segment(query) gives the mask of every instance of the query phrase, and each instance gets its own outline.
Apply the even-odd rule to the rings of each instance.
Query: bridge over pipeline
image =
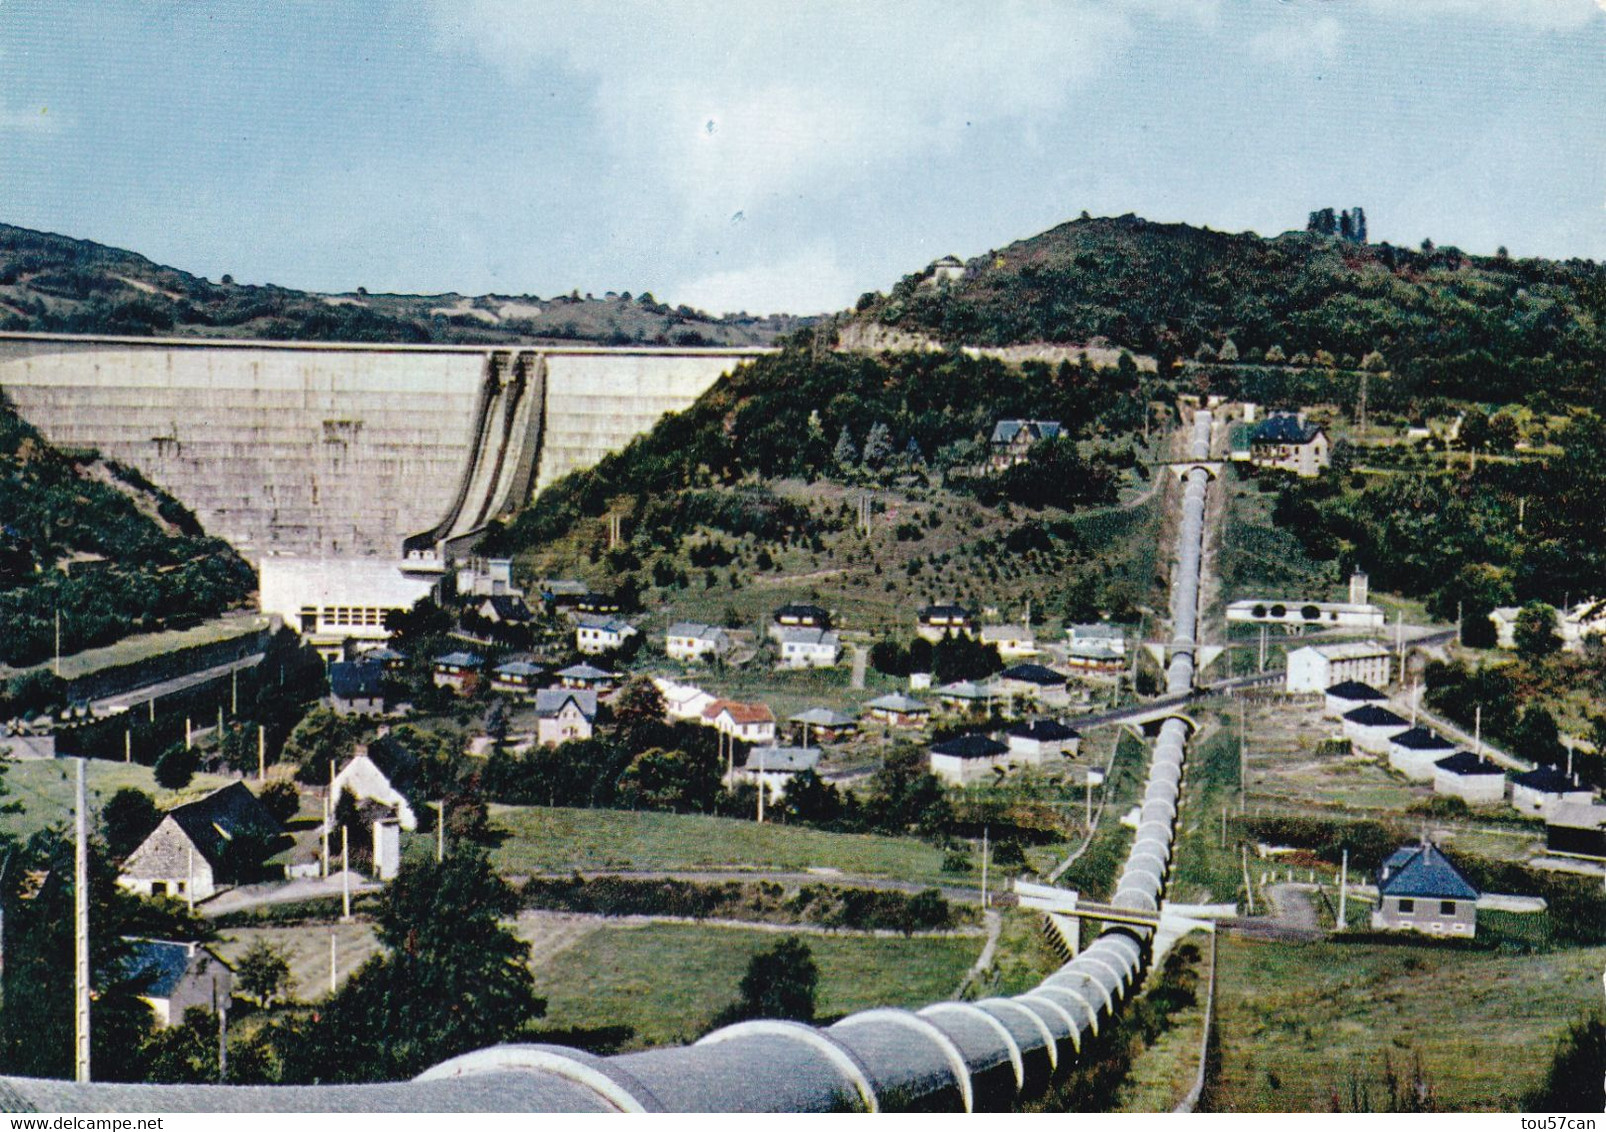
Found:
[[[684,410],[733,367],[770,351],[760,348],[372,345],[68,335],[0,332],[0,393],[53,444],[70,449],[93,449],[143,474],[193,511],[208,532],[223,537],[253,561],[265,554],[399,557],[403,551],[463,537],[528,500],[532,493],[626,445],[668,413]]]
[[[1163,720],[1154,745],[1133,842],[1110,900],[1086,907],[1078,934],[1102,931],[1038,986],[1014,997],[936,1003],[919,1010],[875,1009],[852,1014],[824,1028],[781,1020],[753,1020],[716,1030],[693,1044],[604,1057],[556,1045],[507,1045],[480,1050],[436,1066],[410,1082],[338,1086],[227,1086],[88,1084],[0,1077],[0,1107],[49,1111],[565,1111],[1007,1111],[1041,1096],[1077,1062],[1084,1045],[1137,994],[1171,926],[1215,910],[1176,907],[1165,902],[1191,723],[1175,714]],[[1166,695],[1181,698],[1194,689],[1208,469],[1196,466],[1185,473],[1170,599],[1170,636],[1166,643]],[[1020,894],[1061,919],[1078,911],[1073,894],[1038,886]],[[1198,462],[1209,459],[1212,415],[1201,410],[1192,421],[1189,455]]]

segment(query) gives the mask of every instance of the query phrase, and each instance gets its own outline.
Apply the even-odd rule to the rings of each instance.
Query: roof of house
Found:
[[[1578,802],[1574,803],[1561,802],[1553,805],[1548,809],[1545,818],[1547,826],[1587,830],[1599,830],[1606,829],[1606,806]]]
[[[1327,696],[1356,702],[1383,701],[1388,698],[1385,694],[1363,682],[1351,680],[1345,680],[1330,686],[1324,691]]]
[[[235,781],[196,801],[176,807],[167,813],[179,826],[201,854],[213,865],[221,863],[228,843],[241,835],[258,835],[269,838],[282,834],[282,827],[243,783]]]
[[[131,947],[118,965],[118,975],[133,983],[136,993],[153,998],[169,998],[177,988],[198,950],[191,944],[173,941],[134,939],[128,941]]]
[[[393,737],[384,736],[366,745],[359,745],[347,765],[358,757],[364,757],[396,788],[405,789],[416,773],[418,761],[415,755]]]
[[[1313,651],[1330,661],[1368,658],[1391,655],[1391,650],[1386,646],[1374,641],[1345,641],[1306,646],[1291,652]]]
[[[778,622],[784,617],[805,620],[817,621],[828,624],[830,620],[830,615],[828,611],[817,605],[802,603],[788,603],[775,610],[774,619]]]
[[[669,626],[666,632],[667,637],[691,638],[701,640],[715,640],[721,636],[726,635],[726,630],[720,626],[699,623],[685,622],[677,622]]]
[[[1008,444],[1014,442],[1024,431],[1032,441],[1057,438],[1061,432],[1061,425],[1060,421],[1035,420],[998,420],[990,441],[995,444]]]
[[[866,708],[904,713],[929,712],[930,708],[927,704],[901,692],[894,692],[873,699],[866,704]]]
[[[492,671],[495,675],[507,677],[538,677],[543,671],[543,667],[526,660],[512,660],[499,665]]]
[[[1532,770],[1512,777],[1512,784],[1539,792],[1559,795],[1572,792],[1583,792],[1586,788],[1575,784],[1562,772],[1553,766],[1542,765]]]
[[[763,703],[745,703],[722,699],[718,699],[703,709],[703,717],[709,721],[717,720],[721,714],[729,713],[733,722],[739,725],[752,724],[773,723],[775,718],[770,708]]]
[[[579,663],[560,670],[555,674],[560,678],[598,681],[618,678],[616,674],[585,663]]]
[[[1053,742],[1064,741],[1079,737],[1079,732],[1055,719],[1047,718],[1036,718],[1029,721],[1016,723],[1007,730],[1010,736],[1035,740],[1042,742]]]
[[[823,707],[814,707],[790,717],[791,722],[807,724],[820,727],[845,727],[858,722],[855,716]]]
[[[1384,868],[1388,876],[1378,884],[1380,893],[1385,896],[1477,900],[1478,892],[1440,850],[1429,843],[1393,854]]]
[[[1270,415],[1255,428],[1251,438],[1253,443],[1302,444],[1309,442],[1322,432],[1320,426],[1304,423],[1293,413],[1278,412]]]
[[[819,761],[821,754],[819,748],[784,746],[753,747],[747,754],[744,770],[768,773],[794,773],[814,768]]]
[[[1035,633],[1030,627],[1009,624],[1005,625],[984,626],[980,629],[982,642],[1003,642],[1020,640],[1035,641]]]
[[[577,597],[574,602],[579,609],[600,612],[618,611],[622,607],[618,598],[611,594],[596,592],[587,592]]]
[[[406,655],[385,645],[362,652],[358,658],[359,661],[385,662],[402,661],[406,659]]]
[[[1359,726],[1398,726],[1402,728],[1408,727],[1408,721],[1388,709],[1371,703],[1343,714],[1343,719]]]
[[[973,614],[963,607],[955,604],[932,604],[921,608],[916,615],[920,622],[944,621],[942,622],[967,621],[973,619]]]
[[[636,632],[635,627],[630,623],[622,619],[606,616],[584,616],[578,620],[577,627],[581,629],[589,629],[615,635],[628,635]]]
[[[1392,737],[1389,743],[1413,750],[1425,751],[1438,750],[1453,750],[1455,744],[1425,727],[1417,726]]]
[[[588,720],[594,719],[597,713],[597,697],[594,691],[586,689],[549,688],[537,690],[535,708],[537,716],[550,718],[558,715],[567,703],[572,701],[578,709]]]
[[[781,644],[812,645],[824,648],[839,648],[840,636],[836,631],[812,627],[786,627],[780,630],[780,640]]]
[[[478,668],[484,664],[483,658],[475,654],[467,652],[454,652],[436,658],[434,664],[439,667]]]
[[[1475,776],[1502,775],[1503,771],[1495,764],[1481,758],[1473,752],[1463,750],[1438,760],[1434,764],[1436,768],[1459,776]]]
[[[1124,641],[1126,633],[1124,626],[1103,622],[1076,624],[1067,627],[1067,635],[1075,641],[1095,640]]]
[[[345,700],[379,698],[382,694],[383,667],[381,663],[361,662],[334,662],[329,665],[328,676],[332,695]]]
[[[939,697],[951,699],[972,700],[984,700],[1000,694],[994,683],[983,684],[971,681],[957,681],[940,687],[935,690]]]
[[[1005,668],[999,675],[1000,679],[1013,680],[1045,687],[1061,686],[1066,684],[1068,678],[1041,664],[1025,663]]]
[[[486,603],[490,605],[498,618],[504,621],[519,622],[531,620],[533,615],[522,598],[516,595],[500,594],[485,597],[479,604],[482,608]]]
[[[992,758],[1008,753],[1008,746],[983,734],[972,733],[956,737],[933,744],[930,749],[931,754],[965,759]]]

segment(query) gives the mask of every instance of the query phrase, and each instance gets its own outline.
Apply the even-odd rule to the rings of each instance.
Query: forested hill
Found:
[[[64,654],[110,643],[134,632],[189,626],[245,602],[255,587],[255,573],[225,542],[205,536],[192,514],[133,470],[92,456],[72,456],[50,447],[31,426],[0,402],[0,667],[29,665],[48,659],[54,647],[55,615],[59,611]],[[0,714],[4,714],[5,684],[0,680]]]
[[[1606,359],[1606,267],[1591,261],[1472,257],[1452,247],[1408,249],[1293,231],[1271,239],[1127,217],[1077,220],[969,261],[964,279],[936,287],[924,272],[903,278],[888,295],[865,295],[855,318],[957,343],[997,345],[1033,342],[1085,343],[1098,338],[1157,357],[1164,373],[1176,359],[1352,370],[1376,354],[1368,368],[1389,372],[1415,396],[1463,397],[1487,402],[1516,401],[1537,387],[1564,401],[1595,402],[1600,396],[1595,369]]]
[[[211,336],[295,340],[422,343],[501,343],[544,341],[575,341],[615,345],[764,345],[801,324],[789,316],[716,318],[695,310],[656,302],[650,294],[567,295],[549,299],[526,296],[402,295],[355,293],[324,295],[269,285],[238,285],[226,274],[219,283],[155,263],[135,253],[62,236],[0,224],[0,330],[137,335]]]

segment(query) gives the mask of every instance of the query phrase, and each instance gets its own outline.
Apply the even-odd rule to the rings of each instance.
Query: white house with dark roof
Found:
[[[260,866],[284,830],[244,784],[236,781],[202,798],[167,811],[155,829],[125,860],[118,875],[118,885],[143,896],[172,895],[200,902],[214,895],[222,884],[242,880]]]
[[[841,648],[839,634],[833,630],[805,627],[779,629],[780,665],[786,668],[818,668],[835,666],[840,656]]]
[[[967,734],[932,744],[929,750],[929,765],[931,773],[938,778],[953,785],[963,786],[980,781],[993,781],[997,771],[1007,770],[1012,764],[1024,761],[1017,757],[1013,758],[1007,745],[983,734]]]
[[[1511,777],[1510,801],[1513,807],[1522,813],[1532,816],[1545,817],[1556,805],[1587,805],[1594,800],[1594,791],[1579,784],[1576,776],[1570,778],[1554,766],[1542,765],[1531,771]]]
[[[636,635],[638,631],[630,622],[615,617],[586,615],[579,618],[576,624],[576,650],[585,655],[600,655],[621,649],[628,639]]]
[[[793,715],[789,721],[798,727],[805,747],[809,745],[809,740],[828,742],[843,738],[857,730],[858,721],[856,716],[823,707],[815,707]]]
[[[1255,466],[1290,471],[1302,477],[1316,477],[1330,462],[1330,445],[1323,429],[1305,421],[1303,413],[1280,411],[1271,413],[1256,426],[1250,437],[1250,462]]]
[[[1032,765],[1040,765],[1060,757],[1075,757],[1081,740],[1079,732],[1055,719],[1040,717],[1014,724],[1007,730],[1006,741],[1011,753]]]
[[[775,610],[768,628],[768,637],[779,642],[784,631],[796,629],[811,629],[828,630],[832,628],[832,619],[829,611],[818,605],[792,602],[782,606]]]
[[[342,715],[370,716],[383,714],[385,709],[383,682],[385,670],[382,664],[365,658],[352,662],[339,661],[329,664],[327,673],[330,687],[330,703],[336,713]]]
[[[1506,776],[1499,766],[1469,751],[1459,751],[1434,763],[1433,788],[1435,793],[1459,798],[1471,805],[1493,805],[1504,801]]]
[[[568,688],[548,688],[537,691],[535,702],[537,721],[537,741],[543,746],[557,746],[563,742],[592,739],[597,711],[597,694],[593,690]]]
[[[181,1023],[185,1012],[195,1006],[214,1014],[220,1006],[226,1011],[233,992],[233,973],[228,964],[206,946],[197,943],[146,939],[127,939],[129,949],[119,962],[117,973],[137,996],[152,1007],[158,1029]]]
[[[990,439],[990,464],[996,470],[1003,470],[1025,462],[1030,456],[1031,450],[1040,442],[1057,439],[1062,433],[1061,422],[1045,420],[999,420],[996,424]]]
[[[1043,665],[1034,663],[1023,663],[1006,668],[996,676],[997,687],[1006,695],[1036,700],[1052,700],[1065,693],[1067,686],[1067,676]]]
[[[491,690],[524,699],[534,695],[538,688],[539,682],[545,671],[543,667],[527,660],[512,660],[499,665],[491,671]]]
[[[1324,716],[1335,719],[1341,718],[1350,711],[1368,704],[1380,704],[1387,701],[1387,695],[1368,684],[1353,680],[1343,680],[1327,688],[1324,694]]]
[[[670,659],[693,662],[723,656],[730,648],[730,638],[728,632],[721,626],[689,622],[675,622],[666,631],[665,648],[666,654]]]
[[[1412,781],[1425,783],[1434,781],[1436,763],[1454,753],[1456,745],[1429,729],[1417,725],[1395,735],[1388,740],[1387,753],[1389,767]]]
[[[1382,755],[1387,753],[1389,739],[1411,728],[1409,722],[1389,709],[1376,704],[1368,704],[1343,715],[1343,726],[1345,734],[1356,749]]]
[[[392,811],[401,828],[410,831],[417,829],[416,815],[403,791],[412,772],[411,760],[387,741],[370,746],[359,744],[353,755],[335,776],[331,785],[331,796],[338,801],[342,794],[349,794],[358,801],[375,803]]]
[[[1475,935],[1478,892],[1443,853],[1430,843],[1403,847],[1390,856],[1379,869],[1377,880],[1379,903],[1372,917],[1373,928],[1381,930],[1413,930],[1433,935],[1471,937]]]

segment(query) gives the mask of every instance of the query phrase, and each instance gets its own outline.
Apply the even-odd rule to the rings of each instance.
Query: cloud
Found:
[[[1420,23],[1460,18],[1545,31],[1573,30],[1599,18],[1600,12],[1606,12],[1606,0],[1467,0],[1367,0],[1368,6],[1373,12],[1387,18]]]
[[[712,273],[674,288],[671,296],[660,297],[715,313],[732,313],[743,310],[753,313],[818,313],[841,309],[853,297],[854,279],[830,245],[820,242],[785,260]]]
[[[1248,41],[1251,54],[1264,61],[1290,65],[1300,65],[1330,61],[1338,57],[1343,43],[1343,32],[1337,20],[1330,16],[1325,16],[1311,23],[1301,20],[1286,20],[1255,35]]]
[[[13,107],[0,100],[0,132],[10,132],[40,135],[53,134],[59,131],[61,123],[59,114],[51,114],[47,105],[29,109]]]

